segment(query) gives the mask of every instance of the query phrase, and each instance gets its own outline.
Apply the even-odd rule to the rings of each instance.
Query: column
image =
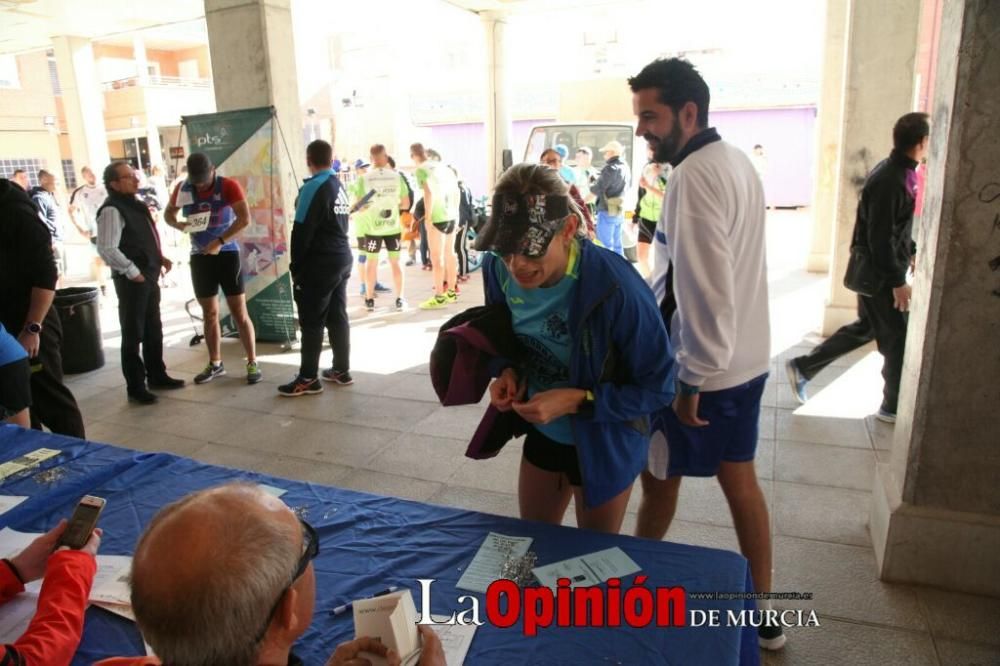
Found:
[[[487,190],[491,190],[503,170],[503,150],[512,148],[510,102],[510,90],[505,59],[505,37],[507,25],[503,14],[494,12],[485,12],[480,14],[483,21],[487,51],[487,118],[486,127],[487,149]]]
[[[1000,483],[1000,456],[997,445],[1000,422],[1000,356],[995,325],[1000,318],[1000,155],[994,139],[996,118],[1000,116],[1000,45],[996,40],[996,26],[1000,25],[1000,4],[992,0],[948,0],[943,9],[931,121],[932,134],[924,212],[917,233],[918,261],[898,417],[889,462],[877,466],[870,527],[881,576],[884,580],[925,584],[972,593],[1000,596]]]
[[[148,61],[144,41],[141,34],[136,33],[133,37],[133,55],[136,65],[136,75],[139,86],[145,86],[149,84],[149,80]]]
[[[300,178],[307,176],[302,135],[302,117],[298,88],[290,0],[204,0],[216,105],[219,111],[269,106],[274,106],[284,140],[279,133],[274,139],[282,169],[286,176],[282,191],[286,200],[284,210],[294,210],[293,200],[299,184],[291,177],[290,166]],[[286,161],[284,147],[287,143],[290,162]]]
[[[149,169],[156,165],[164,165],[164,157],[159,132],[159,128],[153,124],[149,124],[146,128],[146,134],[149,157]],[[151,122],[149,114],[146,115],[147,123]]]
[[[74,166],[77,173],[84,166],[90,166],[98,175],[110,161],[104,119],[102,93],[98,82],[90,38],[70,36],[59,36],[52,38],[68,133]]]
[[[818,111],[816,163],[814,170],[815,178],[812,207],[813,229],[810,252],[807,262],[807,271],[817,273],[826,273],[830,271],[831,251],[839,169],[839,150],[843,120],[844,84],[848,0],[827,0],[822,87]]]
[[[831,264],[831,289],[824,316],[823,333],[829,335],[842,325],[856,319],[856,295],[843,287],[843,276],[846,268],[860,190],[866,175],[878,162],[887,157],[892,147],[892,128],[898,117],[913,109],[914,71],[920,13],[920,0],[849,0],[844,96],[834,228],[833,254]]]

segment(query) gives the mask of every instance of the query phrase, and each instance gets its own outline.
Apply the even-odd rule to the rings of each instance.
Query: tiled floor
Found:
[[[769,234],[774,362],[764,401],[756,470],[771,507],[776,591],[812,592],[812,601],[777,603],[778,608],[816,609],[822,627],[789,630],[789,641],[783,652],[765,655],[765,664],[924,664],[941,666],[1000,664],[1000,601],[878,581],[867,523],[875,461],[889,459],[892,429],[865,417],[877,407],[880,393],[879,358],[867,348],[837,362],[809,385],[813,398],[802,408],[793,400],[782,363],[813,345],[827,286],[824,279],[804,273],[797,265],[808,240],[808,213],[771,213]],[[241,379],[242,349],[237,341],[225,341],[223,354],[230,374],[209,384],[164,394],[155,408],[128,405],[117,361],[117,326],[112,298],[102,312],[108,359],[105,369],[68,379],[86,417],[89,438],[145,450],[165,450],[213,463],[382,494],[507,515],[517,516],[516,483],[520,452],[511,445],[492,461],[476,462],[461,456],[469,436],[478,423],[483,407],[440,408],[427,378],[427,357],[436,329],[452,313],[388,312],[391,296],[378,299],[385,310],[367,314],[356,294],[351,302],[354,387],[328,387],[323,395],[291,399],[278,397],[274,388],[294,376],[299,356],[266,343],[260,350],[265,382],[249,388]],[[736,536],[723,494],[713,479],[687,479],[668,540],[737,550]],[[179,286],[163,291],[168,365],[173,374],[191,380],[206,362],[205,346],[188,347],[192,329],[182,307],[190,291],[180,276]],[[409,299],[414,304],[430,293],[428,274],[410,267]],[[463,295],[463,305],[479,302],[480,277],[476,274]],[[639,494],[637,488],[623,530],[634,530]]]

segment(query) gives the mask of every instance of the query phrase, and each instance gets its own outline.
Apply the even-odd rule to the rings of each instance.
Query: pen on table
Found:
[[[338,616],[353,608],[353,602],[348,602],[347,604],[341,605],[333,608],[329,613],[335,616]],[[390,594],[398,590],[398,586],[390,586],[371,595],[367,598],[373,598]]]

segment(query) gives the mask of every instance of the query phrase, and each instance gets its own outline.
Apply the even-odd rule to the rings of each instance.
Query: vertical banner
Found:
[[[275,139],[275,121],[272,107],[265,107],[182,117],[189,140],[190,153],[200,152],[209,156],[219,175],[238,181],[245,193],[250,210],[251,222],[238,238],[249,315],[254,324],[258,340],[287,343],[295,340],[295,327],[291,278],[289,272],[289,242]],[[236,330],[225,304],[225,298],[220,298],[222,334],[232,334]]]

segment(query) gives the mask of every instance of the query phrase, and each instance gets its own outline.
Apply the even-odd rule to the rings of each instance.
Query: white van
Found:
[[[580,147],[589,147],[593,155],[592,166],[598,173],[606,161],[599,149],[611,141],[617,141],[626,148],[622,160],[630,167],[631,179],[623,195],[625,211],[634,211],[636,204],[639,179],[647,159],[647,141],[635,135],[635,126],[629,123],[575,122],[571,123],[558,122],[533,127],[528,139],[522,161],[536,163],[545,149],[565,145],[568,151],[567,166],[576,167],[575,154]],[[632,248],[637,242],[637,229],[627,223],[623,228],[623,247]],[[587,192],[581,192],[585,197]]]

